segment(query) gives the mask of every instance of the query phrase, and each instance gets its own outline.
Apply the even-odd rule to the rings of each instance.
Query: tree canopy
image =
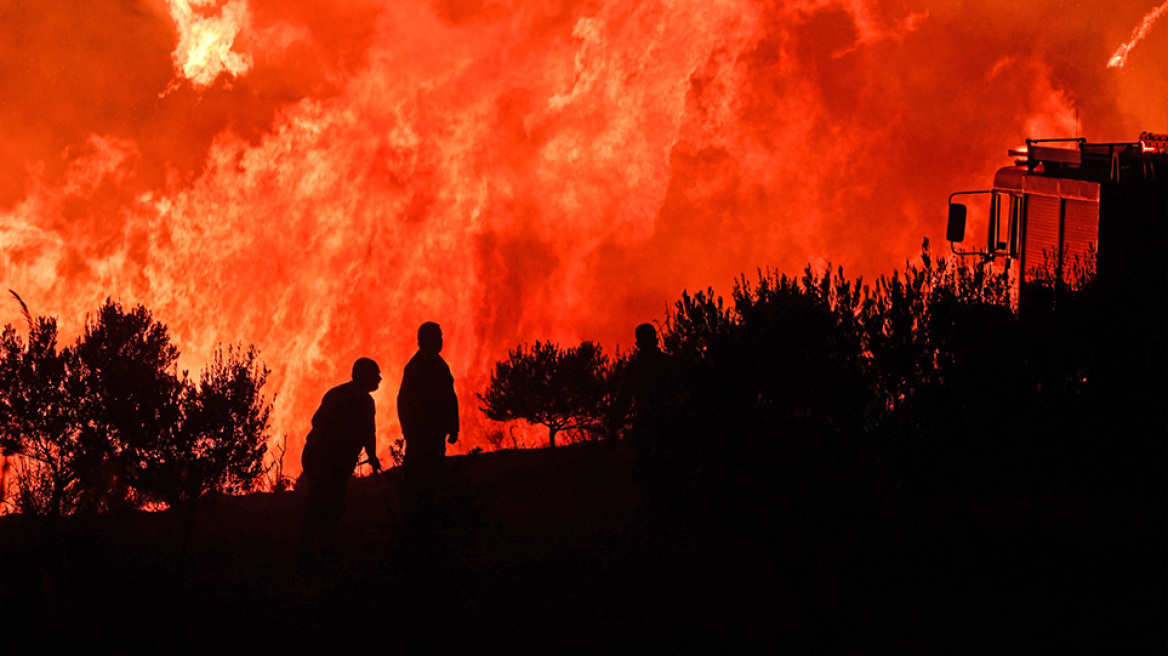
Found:
[[[491,419],[498,421],[522,420],[547,427],[549,431],[549,444],[555,447],[557,434],[563,431],[598,431],[614,392],[613,367],[599,345],[586,341],[575,347],[563,348],[554,343],[537,341],[531,347],[521,346],[511,350],[507,359],[497,363],[487,390],[479,395],[484,413]]]
[[[262,475],[272,405],[261,393],[268,374],[254,347],[219,347],[197,381],[177,369],[178,349],[170,340],[168,329],[141,304],[127,309],[109,298],[87,321],[75,344],[58,348],[56,318],[34,317],[15,292],[28,324],[27,343],[10,324],[0,336],[0,444],[6,454],[17,456],[13,507],[19,512],[52,516],[80,511],[98,511],[160,503],[192,515],[198,499],[210,491],[236,492],[252,488]]]

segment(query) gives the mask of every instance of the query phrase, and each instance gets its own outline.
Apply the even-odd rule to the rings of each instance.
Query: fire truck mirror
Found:
[[[950,203],[949,208],[947,232],[946,238],[951,242],[959,243],[964,240],[964,236],[967,212],[966,205],[955,203]]]

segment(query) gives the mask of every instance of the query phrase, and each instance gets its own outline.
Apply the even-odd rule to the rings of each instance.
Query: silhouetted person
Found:
[[[612,421],[617,427],[628,419],[631,410],[633,422],[633,436],[652,428],[659,418],[663,403],[667,397],[674,373],[674,365],[671,357],[660,350],[655,326],[646,323],[636,327],[636,351],[629,363],[623,381],[612,409]]]
[[[641,489],[646,505],[659,507],[675,485],[671,483],[684,474],[667,448],[665,433],[677,376],[675,363],[672,357],[661,351],[655,327],[646,323],[636,327],[636,351],[628,365],[620,388],[611,410],[610,425],[614,430],[619,429],[631,416],[632,424],[629,437],[635,456],[635,476]]]
[[[434,492],[442,477],[446,442],[456,443],[460,427],[457,400],[449,367],[440,355],[443,345],[442,330],[437,323],[428,322],[421,325],[418,331],[418,350],[406,366],[397,400],[398,414],[406,444],[404,460],[406,490],[407,522],[419,512],[429,513]]]
[[[308,501],[302,523],[300,565],[307,566],[322,555],[330,559],[335,556],[337,528],[345,509],[345,488],[363,449],[375,472],[381,469],[376,453],[375,428],[375,405],[370,393],[379,387],[381,376],[378,364],[369,358],[360,358],[353,364],[351,380],[328,391],[312,419],[312,425],[302,456],[303,478],[308,488]]]

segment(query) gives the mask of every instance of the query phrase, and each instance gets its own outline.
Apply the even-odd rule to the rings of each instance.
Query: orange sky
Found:
[[[1168,131],[1168,25],[1153,24],[1119,69],[1106,64],[1157,4],[1151,1],[1013,2],[810,0],[792,2],[686,1],[375,0],[87,0],[78,4],[9,0],[0,11],[0,283],[20,293],[36,314],[58,315],[69,338],[106,295],[147,306],[171,328],[185,367],[197,372],[217,342],[255,342],[272,371],[276,432],[291,437],[289,468],[294,471],[311,412],[327,387],[344,381],[353,358],[370,355],[382,364],[386,382],[377,394],[382,452],[400,434],[392,402],[421,321],[442,323],[469,433],[459,451],[472,447],[484,424],[475,399],[495,361],[520,342],[598,340],[608,348],[630,348],[635,323],[659,320],[684,288],[728,291],[736,275],[767,267],[786,273],[829,261],[870,279],[914,259],[924,236],[942,253],[946,196],[950,191],[985,187],[1008,150],[1026,137],[1081,136],[1100,141],[1134,140],[1141,130]],[[22,322],[16,303],[0,303],[0,324]]]

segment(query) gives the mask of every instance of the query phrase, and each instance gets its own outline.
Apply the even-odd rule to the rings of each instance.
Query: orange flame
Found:
[[[986,185],[1007,147],[1025,137],[1083,135],[1118,140],[1168,124],[1164,64],[1143,64],[1110,81],[1097,65],[1110,48],[1103,25],[1127,33],[1122,11],[1101,0],[1073,16],[1052,0],[1024,4],[856,0],[761,3],[742,0],[517,2],[495,1],[170,0],[153,11],[112,10],[100,23],[52,3],[18,0],[22,20],[0,21],[0,142],[0,283],[21,293],[36,312],[60,316],[65,339],[106,295],[149,306],[171,329],[188,369],[200,369],[218,341],[255,343],[272,369],[276,433],[289,433],[289,471],[294,474],[311,413],[328,387],[343,382],[356,356],[378,359],[386,381],[376,395],[382,452],[400,435],[392,402],[419,323],[440,321],[463,407],[466,449],[485,425],[473,396],[486,382],[492,363],[522,340],[630,346],[635,324],[660,318],[682,289],[728,289],[735,276],[764,266],[795,272],[808,262],[844,264],[850,274],[882,275],[916,255],[923,236],[939,244],[948,192]],[[16,322],[15,308],[0,303],[0,323]]]
[[[249,19],[247,0],[230,0],[219,8],[219,13],[206,16],[197,13],[197,9],[216,6],[218,0],[167,0],[167,5],[174,20],[178,31],[178,44],[172,56],[176,72],[199,88],[210,86],[222,73],[236,78],[246,73],[253,65],[252,56],[232,51],[233,44],[240,31],[246,27]]]

